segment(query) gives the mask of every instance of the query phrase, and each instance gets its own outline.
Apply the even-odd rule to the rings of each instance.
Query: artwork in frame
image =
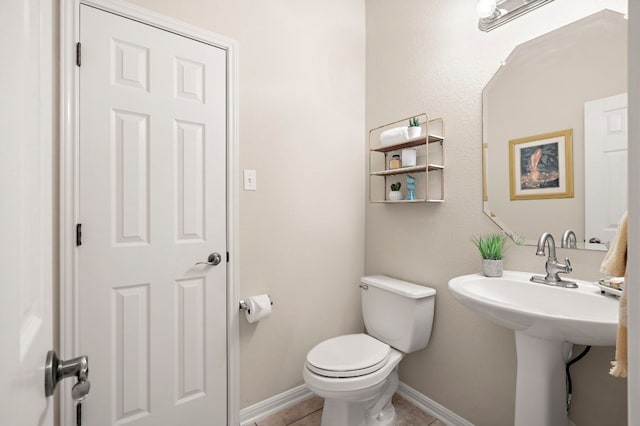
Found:
[[[526,200],[564,198],[574,198],[573,176],[572,128],[554,132],[510,140],[509,145],[510,200]]]

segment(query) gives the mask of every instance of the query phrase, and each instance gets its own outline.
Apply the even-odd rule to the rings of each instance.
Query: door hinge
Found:
[[[76,47],[76,64],[77,66],[81,66],[81,43],[79,42],[77,42]]]
[[[229,263],[229,253],[227,250],[226,255],[226,262]]]
[[[81,246],[82,244],[82,223],[81,225],[80,223],[76,225],[76,246]]]

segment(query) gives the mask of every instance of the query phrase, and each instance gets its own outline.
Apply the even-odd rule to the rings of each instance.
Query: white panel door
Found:
[[[226,322],[226,54],[224,50],[84,5],[80,7],[80,41],[83,49],[80,70],[80,216],[83,243],[77,249],[79,268],[80,352],[89,356],[92,387],[89,397],[83,404],[83,423],[93,425],[226,425],[227,385]],[[218,266],[200,265],[213,252],[221,253],[222,261]]]
[[[596,100],[585,103],[585,230],[586,248],[606,250],[607,245],[614,238],[619,220],[627,209],[628,182],[627,169],[628,128],[627,123],[627,93]],[[592,238],[598,239],[602,243],[589,243]]]
[[[0,114],[2,121],[0,128],[0,258],[0,348],[0,424],[15,426],[52,426],[53,398],[44,398],[44,367],[47,351],[53,348],[52,329],[52,147],[53,135],[51,123],[52,100],[51,31],[51,2],[47,0],[1,0],[0,5],[0,50],[4,58],[0,72]]]

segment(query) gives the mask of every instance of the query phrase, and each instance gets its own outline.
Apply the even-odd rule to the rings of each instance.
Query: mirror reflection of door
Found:
[[[606,250],[615,235],[618,222],[627,209],[628,180],[627,171],[627,148],[628,144],[627,123],[627,93],[595,100],[585,103],[585,232],[587,249]]]

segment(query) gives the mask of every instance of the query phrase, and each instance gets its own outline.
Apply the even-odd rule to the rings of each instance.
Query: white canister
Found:
[[[416,166],[416,159],[417,153],[415,149],[403,149],[401,153],[402,155],[402,163],[401,163],[403,167],[411,167]]]

